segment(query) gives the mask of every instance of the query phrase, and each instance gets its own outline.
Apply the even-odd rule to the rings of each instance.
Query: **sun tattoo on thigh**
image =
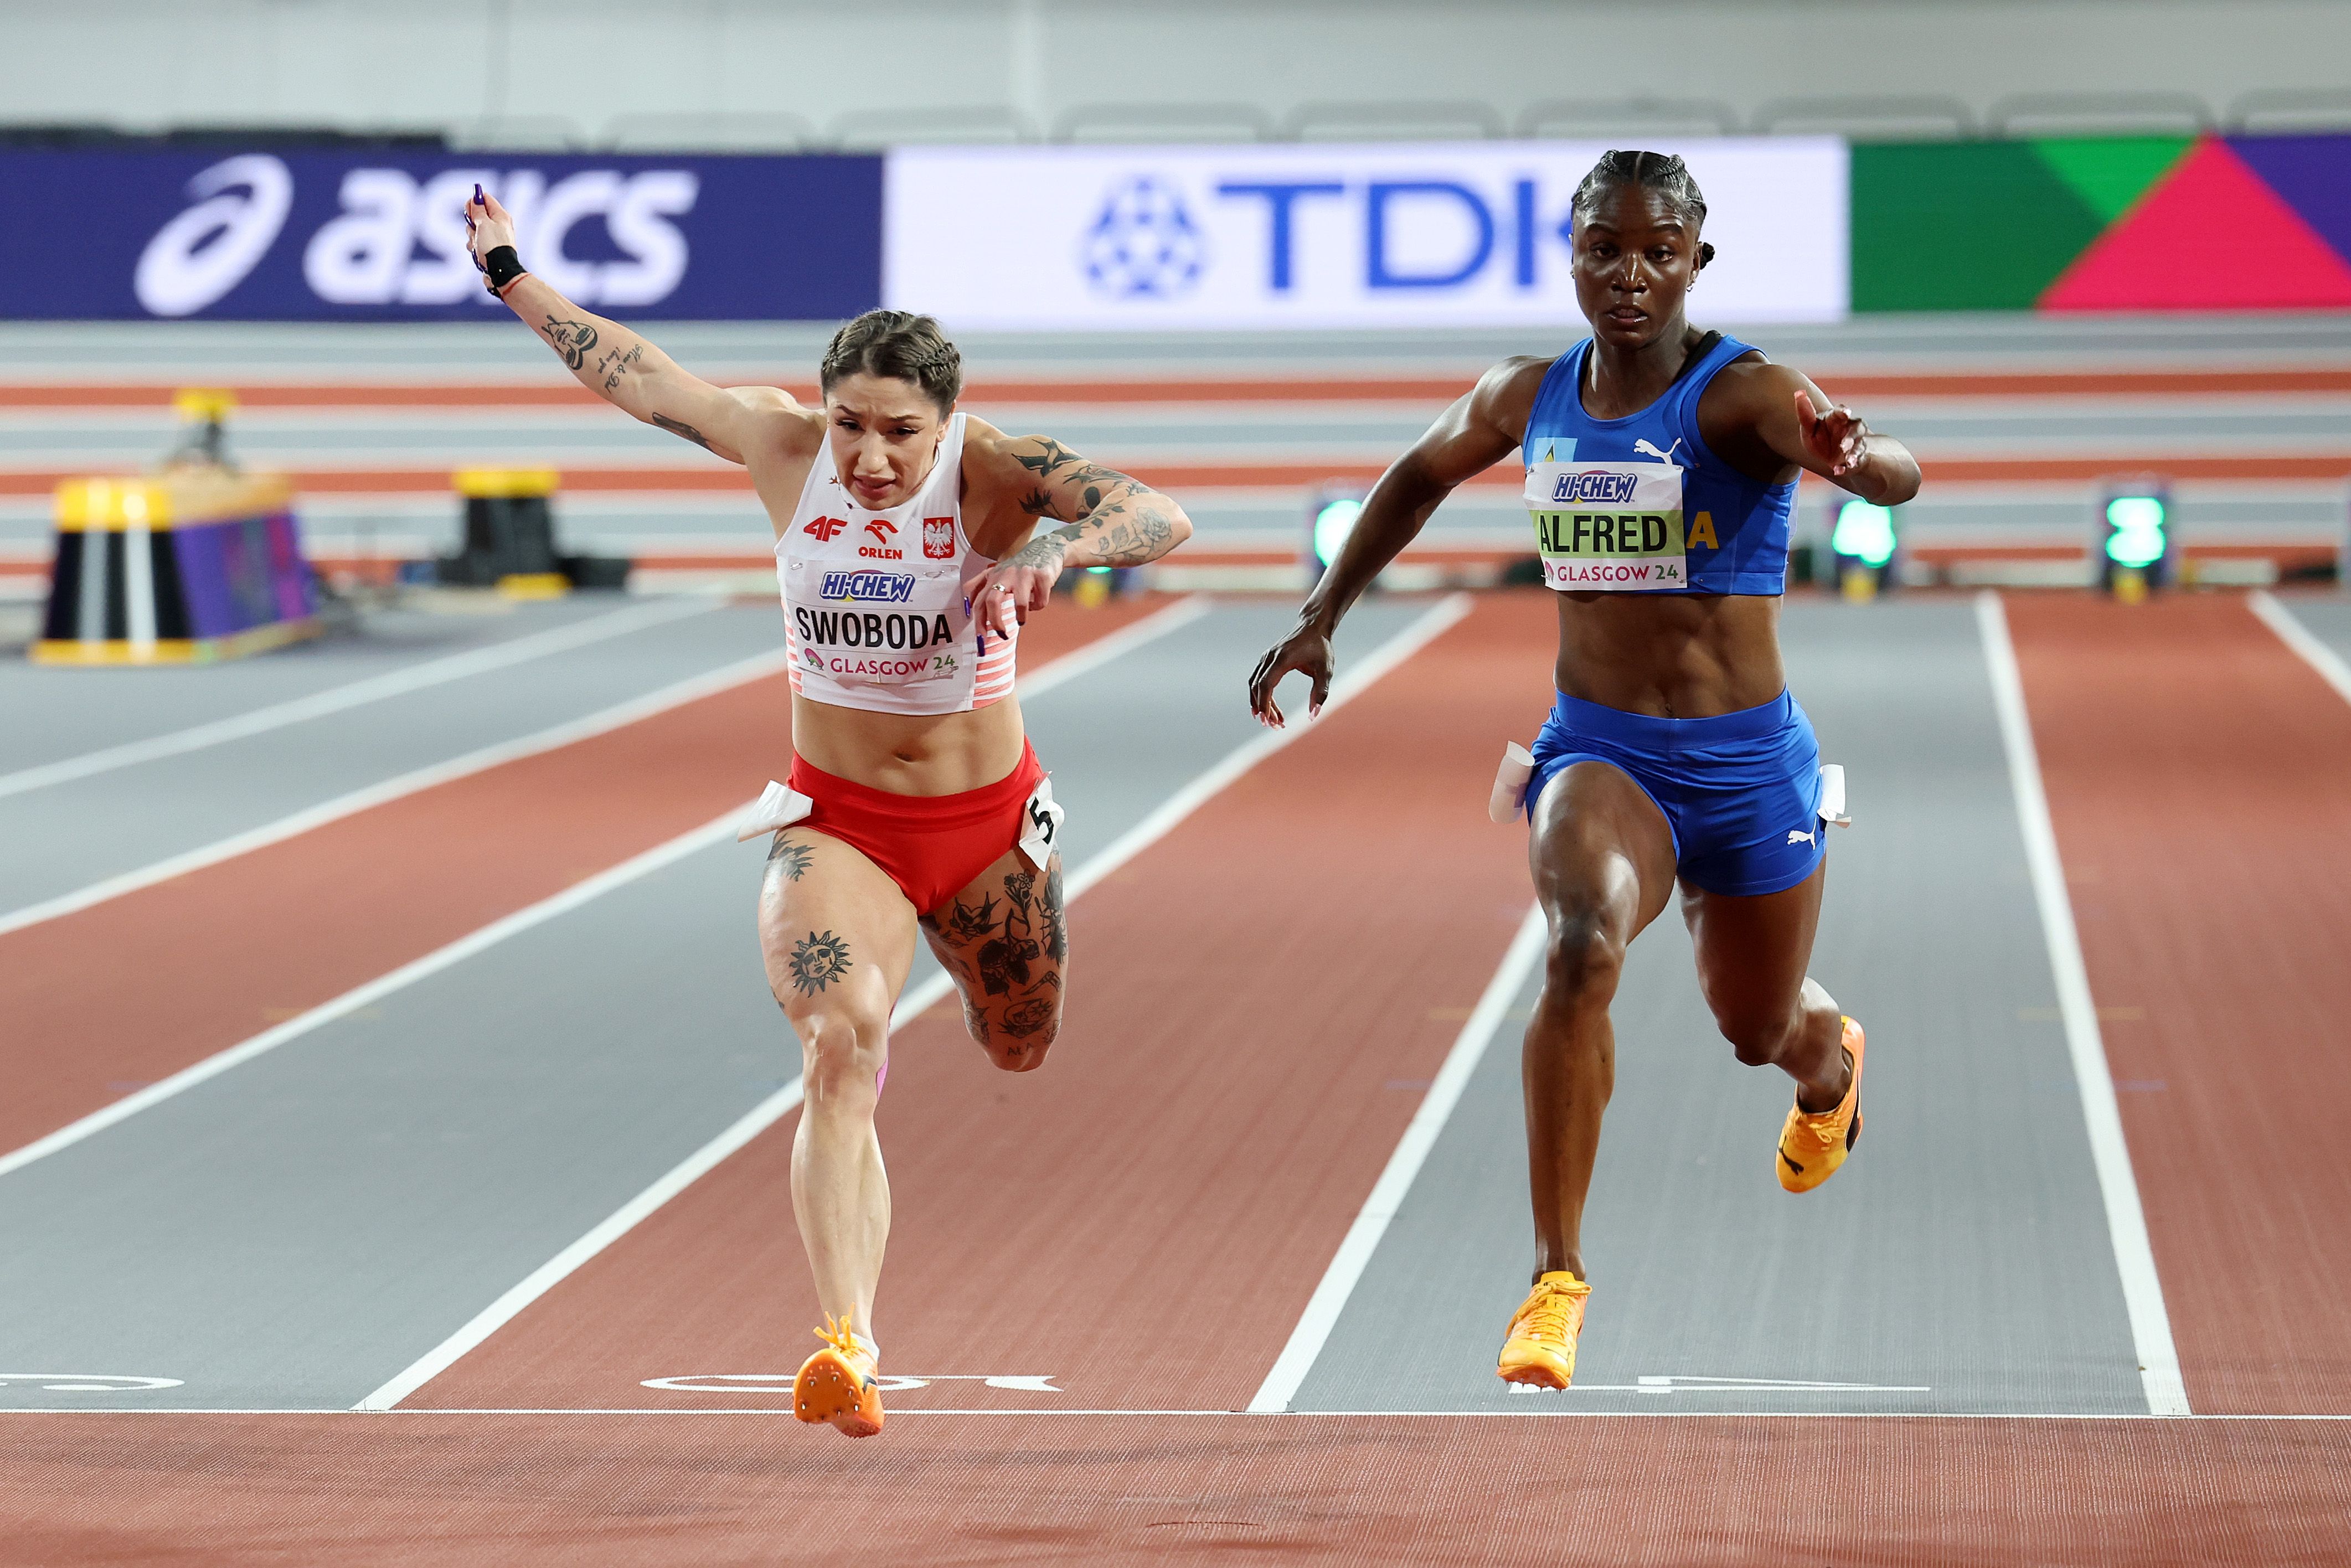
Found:
[[[802,996],[813,997],[844,976],[852,967],[848,944],[829,929],[821,933],[812,932],[797,943],[789,960],[793,985]]]

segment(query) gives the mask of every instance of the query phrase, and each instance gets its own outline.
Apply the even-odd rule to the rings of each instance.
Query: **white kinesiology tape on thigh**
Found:
[[[1824,822],[1838,826],[1851,826],[1851,819],[1846,810],[1846,789],[1844,769],[1841,764],[1822,764],[1819,769],[1821,788],[1818,815]]]
[[[1497,823],[1507,824],[1518,815],[1524,803],[1524,794],[1533,768],[1533,758],[1528,750],[1514,742],[1508,744],[1494,783],[1489,804],[1489,817]]]
[[[810,814],[814,803],[811,799],[771,779],[758,800],[738,824],[736,837],[739,843],[789,826],[803,820]]]

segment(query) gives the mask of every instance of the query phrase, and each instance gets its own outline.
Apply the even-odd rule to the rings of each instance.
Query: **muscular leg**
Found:
[[[1622,770],[1603,762],[1573,764],[1551,781],[1537,803],[1529,851],[1534,883],[1548,925],[1543,987],[1524,1038],[1522,1058],[1531,1187],[1536,1240],[1536,1275],[1564,1269],[1587,1279],[1580,1249],[1580,1222],[1594,1160],[1603,1113],[1614,1086],[1614,1038],[1608,1013],[1627,945],[1666,905],[1675,876],[1672,832],[1655,803]]]
[[[1016,848],[991,865],[945,906],[923,917],[921,925],[933,950],[960,989],[967,1030],[1000,1069],[1021,1072],[1041,1066],[1061,1026],[1069,940],[1059,853],[1052,855],[1041,878]]]
[[[822,1307],[871,1340],[872,1304],[889,1227],[891,1200],[872,1118],[879,1095],[875,1080],[886,1056],[889,1015],[913,960],[914,911],[893,881],[858,851],[826,835],[798,827],[778,833],[763,879],[759,904],[761,943],[770,988],[802,1043],[804,1100],[793,1146],[792,1200]]]
[[[1797,1082],[1799,1105],[1809,1113],[1835,1109],[1848,1087],[1851,1066],[1843,1050],[1840,1009],[1824,988],[1806,976],[1824,886],[1825,859],[1806,881],[1777,894],[1750,896],[1723,895],[1685,886],[1682,910],[1693,939],[1701,989],[1720,1030],[1743,1064],[1777,1065]]]

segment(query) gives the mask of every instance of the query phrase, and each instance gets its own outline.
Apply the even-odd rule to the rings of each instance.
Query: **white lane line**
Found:
[[[1019,674],[1015,683],[1018,695],[1040,695],[1051,687],[1083,675],[1136,648],[1207,615],[1212,607],[1207,596],[1196,594],[1179,600],[1117,631],[1099,638],[1049,663],[1032,674]]]
[[[705,599],[636,605],[490,646],[434,659],[235,716],[0,776],[0,799],[249,737],[577,648],[659,624],[705,613],[718,607],[718,600]]]
[[[1247,1409],[1256,1415],[1285,1412],[1319,1356],[1353,1291],[1510,1006],[1543,953],[1546,925],[1539,904],[1530,910],[1323,1275],[1288,1340]]]
[[[1817,1421],[1972,1421],[2076,1423],[2351,1424],[2351,1413],[2267,1413],[2158,1416],[2142,1413],[2015,1411],[1679,1409],[1487,1408],[1315,1411],[1287,1416],[1290,1420],[1370,1421],[1452,1421],[1466,1417],[1511,1419]],[[394,1416],[415,1417],[456,1416],[533,1416],[793,1417],[789,1404],[745,1407],[715,1406],[401,1407],[381,1411],[364,1406],[206,1407],[203,1406],[16,1406],[0,1408],[0,1416],[110,1416],[144,1417],[235,1416]],[[918,1407],[893,1406],[888,1415],[1019,1417],[1217,1416],[1244,1420],[1263,1419],[1263,1413],[1198,1407]]]
[[[2123,1292],[2148,1412],[2158,1416],[2183,1416],[2191,1414],[2075,925],[2010,632],[1999,595],[1986,591],[1976,599],[1977,618],[2012,786],[2013,798]]]
[[[2255,590],[2246,597],[2249,609],[2346,701],[2351,703],[2351,667],[2334,649],[2309,632],[2268,591]]]
[[[401,989],[676,862],[698,849],[730,838],[741,806],[723,816],[479,929],[273,1028],[132,1093],[49,1134],[0,1156],[0,1177],[80,1142],[145,1110]]]
[[[389,1410],[423,1386],[737,1149],[799,1104],[801,1087],[797,1082],[784,1087],[483,1310],[449,1337],[354,1406],[359,1410]],[[1303,734],[1307,726],[1269,732],[1238,748],[1179,791],[1068,877],[1066,896],[1071,900],[1140,853],[1259,761]],[[1437,604],[1336,683],[1323,708],[1326,714],[1364,690],[1468,613],[1468,596],[1457,594]],[[951,993],[952,978],[940,970],[904,992],[891,1015],[893,1031]],[[1029,694],[1044,689],[1059,661],[1024,688]]]
[[[673,684],[636,698],[517,739],[502,742],[355,790],[266,824],[34,904],[0,915],[0,936],[70,914],[290,838],[357,813],[489,768],[591,738],[789,668],[788,656],[778,651],[757,655]]]

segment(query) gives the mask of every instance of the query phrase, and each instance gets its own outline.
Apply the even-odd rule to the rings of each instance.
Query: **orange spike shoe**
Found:
[[[1498,1363],[1498,1375],[1507,1382],[1558,1390],[1570,1386],[1574,1368],[1577,1343],[1591,1288],[1570,1270],[1544,1272],[1512,1319]]]
[[[1829,1179],[1841,1166],[1860,1135],[1862,1121],[1858,1107],[1865,1041],[1862,1028],[1849,1017],[1843,1018],[1843,1049],[1850,1055],[1852,1071],[1848,1088],[1840,1104],[1826,1113],[1808,1113],[1797,1103],[1784,1121],[1775,1165],[1780,1184],[1790,1193],[1809,1192]]]
[[[850,1437],[870,1437],[882,1432],[885,1417],[874,1376],[876,1352],[852,1333],[849,1320],[836,1321],[828,1313],[825,1329],[814,1331],[826,1345],[809,1357],[799,1369],[794,1384],[794,1413],[799,1420],[810,1423],[828,1422]]]

